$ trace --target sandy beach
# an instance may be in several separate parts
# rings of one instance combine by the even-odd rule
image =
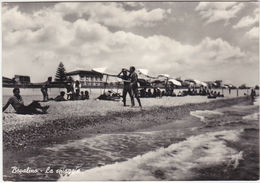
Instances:
[[[162,123],[167,123],[167,121],[183,117],[188,114],[191,110],[203,108],[207,109],[216,108],[219,106],[232,105],[248,99],[244,97],[225,99],[221,98],[215,99],[208,99],[204,96],[188,96],[184,97],[147,98],[141,100],[144,106],[142,110],[137,106],[133,108],[129,106],[123,107],[121,102],[96,100],[74,101],[56,102],[52,101],[42,103],[42,105],[50,105],[48,112],[48,114],[40,115],[25,115],[15,114],[12,108],[10,106],[7,113],[3,113],[3,117],[4,145],[7,149],[11,148],[25,148],[28,144],[35,143],[63,135],[70,133],[77,129],[86,128],[90,130],[90,133],[100,133],[106,131],[112,132],[120,130],[127,131],[132,131],[149,126],[158,125]]]

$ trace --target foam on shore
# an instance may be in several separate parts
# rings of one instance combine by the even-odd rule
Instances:
[[[260,116],[258,112],[256,113],[252,113],[254,114],[247,115],[242,118],[245,120],[259,120],[259,116]]]
[[[194,176],[195,176],[194,169],[205,168],[217,165],[224,164],[228,167],[237,168],[239,165],[239,161],[243,159],[243,152],[239,151],[227,146],[227,141],[239,141],[239,136],[242,131],[232,130],[223,130],[225,131],[212,132],[190,137],[186,140],[175,144],[173,144],[166,148],[161,148],[155,151],[151,151],[143,155],[139,155],[126,161],[109,165],[98,167],[81,172],[77,172],[73,173],[69,176],[60,177],[59,181],[80,181],[111,180],[115,181],[130,180],[147,180],[151,181],[156,180],[186,180]]]
[[[203,122],[205,122],[205,117],[214,116],[223,115],[223,113],[218,111],[208,110],[197,110],[195,111],[191,111],[190,114],[191,115],[198,118]]]

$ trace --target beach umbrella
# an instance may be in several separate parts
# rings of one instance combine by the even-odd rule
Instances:
[[[106,69],[105,67],[101,68],[93,68],[92,70],[96,72],[103,73],[107,70]]]
[[[147,69],[137,69],[137,72],[144,75],[148,75],[149,70]]]
[[[147,75],[148,71],[147,69],[137,69],[136,74],[137,72],[138,78],[139,79],[141,79],[149,81],[151,78]]]
[[[177,86],[182,86],[181,82],[178,81],[174,79],[169,79],[168,81],[172,83]]]
[[[151,79],[151,82],[155,83],[155,82],[159,83],[162,82],[166,82],[164,81],[168,78],[161,78],[163,77],[157,78],[159,77]]]
[[[159,74],[158,77],[162,77],[169,78],[171,76],[167,74]]]
[[[224,84],[224,87],[231,88],[234,86],[231,84]]]
[[[197,83],[192,79],[185,79],[185,82],[187,82],[195,84]]]
[[[194,80],[195,83],[199,85],[207,87],[208,85],[204,82],[198,80]]]

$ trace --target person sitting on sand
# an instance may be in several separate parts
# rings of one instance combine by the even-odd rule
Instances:
[[[79,100],[85,100],[85,96],[83,91],[80,92]]]
[[[142,97],[146,97],[146,88],[144,88],[140,90],[140,96]]]
[[[88,101],[89,97],[89,93],[86,89],[85,94],[85,99],[87,99]]]
[[[217,94],[217,97],[224,97],[224,95],[222,93],[221,95],[219,91]]]
[[[163,90],[161,93],[161,96],[165,96],[166,94],[164,93],[167,93]]]
[[[39,102],[38,101],[34,101],[30,104],[27,106],[25,106],[22,98],[20,94],[20,89],[18,88],[14,88],[13,91],[13,96],[9,98],[6,104],[3,108],[3,112],[7,109],[10,104],[11,104],[14,109],[15,109],[16,113],[21,114],[45,114],[49,106],[41,106]],[[41,111],[40,111],[36,109],[41,109]]]
[[[155,97],[157,96],[157,91],[155,87],[153,90],[153,92],[152,96]]]
[[[62,91],[61,90],[60,95],[59,95],[53,100],[58,101],[66,101],[65,97],[64,99],[65,93],[66,92]]]
[[[147,92],[147,97],[152,97],[152,93],[150,87]]]

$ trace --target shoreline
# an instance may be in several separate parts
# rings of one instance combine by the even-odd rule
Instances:
[[[187,104],[176,106],[158,106],[143,110],[135,111],[112,112],[108,112],[105,116],[101,115],[85,116],[80,116],[68,118],[50,120],[39,126],[31,126],[18,129],[14,129],[7,132],[3,131],[3,148],[4,152],[9,152],[26,151],[32,148],[43,147],[48,145],[57,144],[70,140],[80,139],[91,135],[118,132],[130,132],[151,127],[153,127],[170,123],[175,120],[179,120],[190,114],[190,111],[197,110],[210,110],[233,105],[244,102],[251,102],[247,97],[238,97],[234,98],[221,99],[208,102]]]

